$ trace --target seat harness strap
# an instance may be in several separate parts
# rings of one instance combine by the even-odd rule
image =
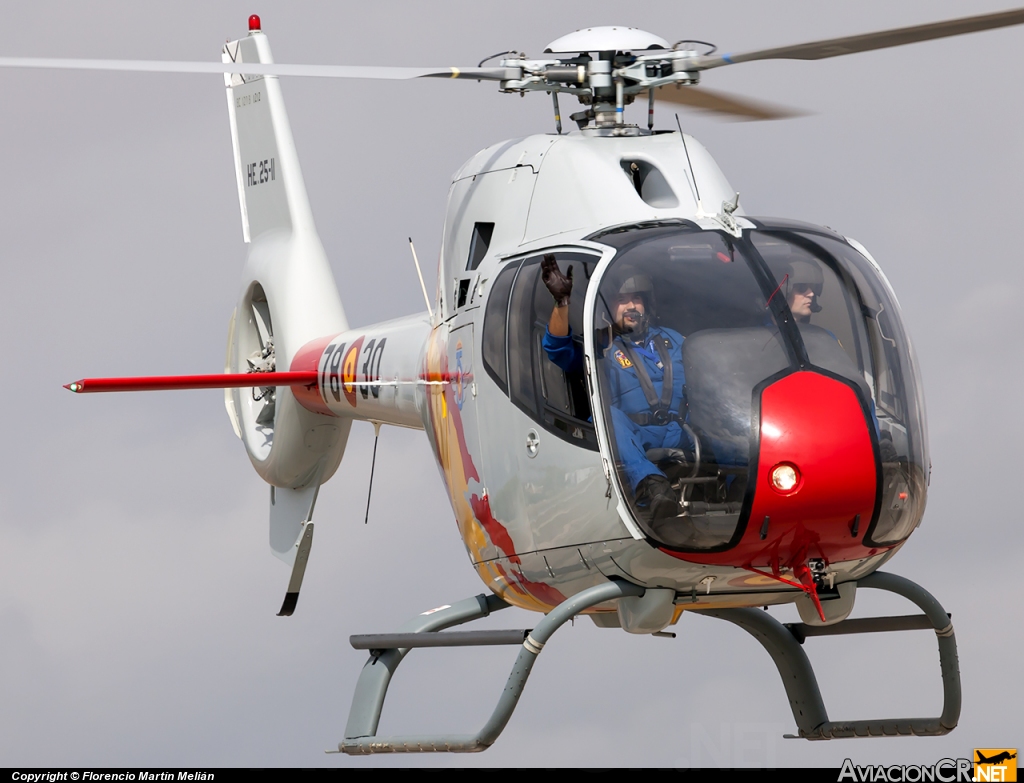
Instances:
[[[651,340],[659,356],[663,369],[662,391],[659,398],[645,365],[632,344],[628,339],[620,339],[623,349],[636,372],[639,384],[651,411],[650,417],[653,424],[662,425],[669,423],[672,419],[670,408],[673,394],[673,366],[668,351],[670,343],[666,337],[659,335]]]

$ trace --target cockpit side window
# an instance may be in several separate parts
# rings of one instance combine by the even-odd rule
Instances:
[[[547,430],[567,441],[592,450],[598,448],[582,366],[566,371],[557,366],[548,356],[543,344],[554,302],[541,277],[541,263],[546,253],[524,259],[514,285],[509,305],[508,330],[508,392],[514,403]],[[583,307],[589,280],[600,258],[586,253],[556,252],[554,256],[563,274],[568,274],[569,267],[573,267],[573,286],[570,300],[569,319],[573,348],[582,358],[583,350]]]

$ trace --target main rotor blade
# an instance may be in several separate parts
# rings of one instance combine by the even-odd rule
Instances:
[[[733,96],[723,92],[688,86],[676,88],[667,86],[655,90],[655,100],[663,102],[703,110],[726,116],[735,120],[771,120],[792,118],[807,115],[800,110],[756,101],[740,96]]]
[[[0,67],[171,73],[197,73],[345,78],[395,80],[405,80],[421,78],[443,78],[497,81],[521,77],[518,69],[492,68],[468,68],[448,67],[426,68],[386,66],[351,66],[205,62],[39,58],[0,57]]]
[[[698,58],[696,68],[699,70],[757,60],[778,59],[817,60],[855,53],[880,49],[1020,24],[1024,23],[1024,8],[1014,10],[852,36],[824,40],[739,54],[712,55]]]

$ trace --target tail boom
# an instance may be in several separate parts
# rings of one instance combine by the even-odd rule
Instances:
[[[293,387],[292,392],[299,404],[313,412],[350,419],[356,419],[423,429],[427,387],[447,382],[444,378],[427,377],[424,370],[425,346],[431,330],[429,314],[423,313],[311,341],[297,351],[290,368],[293,372],[316,373],[316,386]]]

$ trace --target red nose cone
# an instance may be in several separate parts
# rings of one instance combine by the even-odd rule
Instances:
[[[807,557],[821,558],[830,563],[867,557],[875,552],[863,544],[863,537],[873,517],[878,480],[870,423],[854,390],[841,381],[810,371],[801,371],[790,374],[766,387],[761,394],[759,452],[751,510],[743,537],[733,548],[717,553],[668,553],[687,561],[766,569],[802,567]],[[771,583],[772,577],[744,575],[731,583],[737,586]]]
[[[782,563],[798,555],[805,545],[813,555],[832,563],[868,555],[859,538],[851,535],[850,523],[857,515],[862,521],[861,532],[872,518],[877,488],[877,473],[869,425],[854,391],[840,381],[810,372],[797,372],[767,387],[762,395],[758,477],[745,544],[752,547],[748,556],[753,565],[771,562],[777,553]],[[755,537],[765,519],[769,519],[765,540]]]
[[[249,17],[248,23],[250,32],[261,31],[261,25],[260,16],[254,14]]]

